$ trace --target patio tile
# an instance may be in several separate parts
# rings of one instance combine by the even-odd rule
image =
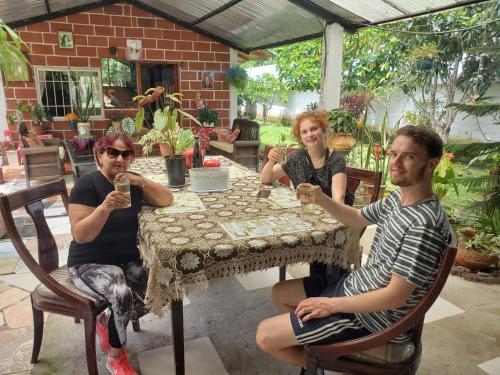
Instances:
[[[0,331],[0,374],[16,374],[21,371],[30,371],[33,366],[30,362],[31,357],[33,334],[33,328],[19,328],[21,329],[5,330]]]
[[[444,299],[440,297],[438,297],[435,302],[428,311],[425,316],[424,323],[429,323],[438,320],[461,314],[465,312],[464,310]]]
[[[4,275],[0,276],[0,281],[5,283],[16,287],[30,292],[34,290],[39,283],[38,279],[31,273],[23,273],[19,274]]]
[[[68,221],[68,224],[63,225],[52,228],[51,229],[52,234],[55,235],[70,234],[71,232],[71,227]]]
[[[26,327],[33,327],[33,320],[31,304],[30,298],[26,298],[21,301],[15,304],[10,306],[3,311],[5,321],[9,328],[13,329],[17,328]]]
[[[19,260],[16,267],[15,268],[14,273],[17,273],[15,274],[30,272],[28,268],[22,260]],[[68,254],[69,250],[65,249],[58,252],[59,258],[59,266],[65,265],[67,262]],[[38,259],[38,253],[36,252],[32,254],[35,259]]]
[[[58,217],[50,217],[46,219],[49,227],[52,230],[58,227],[63,226],[69,224],[69,217],[67,216],[62,216]]]
[[[279,267],[274,267],[263,271],[258,271],[249,273],[245,275],[239,275],[235,276],[235,277],[245,290],[249,291],[274,286],[279,280]],[[293,278],[287,271],[286,279],[291,279]]]
[[[0,244],[0,259],[17,257],[19,255],[18,254],[12,243],[13,242],[9,239],[5,240],[7,241],[1,241]]]
[[[12,288],[0,294],[0,309],[2,309],[8,306],[12,305],[25,298],[30,295],[25,291],[20,289],[14,288]]]
[[[3,292],[8,290],[12,287],[2,282],[0,282],[0,293],[4,293]]]
[[[20,258],[16,257],[12,258],[10,258],[0,259],[0,275],[8,274],[13,273],[14,270]]]
[[[500,374],[500,357],[498,357],[491,360],[478,365],[478,367],[484,371],[489,375],[496,375]]]
[[[214,346],[209,337],[205,337],[185,342],[185,369],[186,374],[195,375],[219,375],[228,374]],[[171,345],[143,352],[137,354],[142,375],[155,375],[161,373],[169,374],[174,372],[173,351],[173,347]]]

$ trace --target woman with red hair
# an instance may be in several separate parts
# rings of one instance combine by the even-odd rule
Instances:
[[[125,349],[126,343],[126,330],[129,320],[135,320],[147,313],[143,301],[146,289],[148,272],[141,263],[137,245],[138,215],[143,205],[166,206],[172,204],[173,196],[169,189],[143,177],[126,171],[135,159],[135,146],[124,134],[110,133],[97,141],[94,147],[94,154],[100,170],[83,176],[77,180],[69,198],[69,216],[73,238],[69,249],[68,264],[70,277],[77,288],[107,302],[109,309],[98,316],[96,329],[101,349],[108,354],[106,367],[113,374],[136,375],[136,371],[129,363]],[[128,177],[130,185],[130,195],[114,190],[114,181],[122,179]]]

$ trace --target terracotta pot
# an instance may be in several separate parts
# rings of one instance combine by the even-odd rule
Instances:
[[[327,142],[329,149],[336,151],[350,151],[355,146],[356,141],[351,134],[347,133],[329,133]]]
[[[32,124],[31,127],[31,132],[36,135],[40,135],[43,134],[43,133],[44,128],[43,125],[38,125]]]
[[[468,268],[472,270],[479,270],[488,267],[493,264],[498,264],[499,260],[498,256],[490,254],[480,253],[473,250],[459,248],[456,256],[454,264],[458,266],[462,266]]]

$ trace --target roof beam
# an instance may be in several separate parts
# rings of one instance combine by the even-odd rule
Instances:
[[[206,20],[207,19],[212,17],[226,10],[239,3],[244,0],[233,0],[216,9],[202,17],[199,18],[190,24],[190,25],[194,26]]]
[[[157,9],[145,4],[141,1],[135,0],[126,0],[125,2],[135,6],[153,14],[157,15],[165,19],[170,21],[181,25],[189,29],[198,33],[206,36],[214,40],[238,50],[247,53],[251,51],[226,39],[211,33],[207,31],[196,26],[193,26],[189,23]]]
[[[288,0],[288,1],[310,13],[323,20],[328,24],[336,23],[341,25],[345,30],[351,32],[355,32],[356,28],[351,22],[331,12],[324,8],[309,0]]]
[[[45,14],[12,22],[8,25],[12,28],[14,28],[30,24],[44,21],[59,17],[81,12],[97,8],[103,6],[111,5],[120,1],[118,0],[104,0],[98,1],[83,5],[69,8],[54,12],[50,12],[50,7],[47,0],[45,0],[46,7],[48,12]]]

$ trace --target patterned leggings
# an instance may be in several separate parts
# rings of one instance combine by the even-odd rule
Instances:
[[[86,264],[77,265],[69,268],[69,274],[72,281],[77,288],[89,294],[108,302],[111,309],[111,317],[108,324],[110,341],[111,346],[117,348],[126,346],[126,331],[129,320],[135,320],[146,314],[148,311],[144,305],[144,300],[148,276],[148,272],[139,261],[132,261],[125,264],[118,265]]]

